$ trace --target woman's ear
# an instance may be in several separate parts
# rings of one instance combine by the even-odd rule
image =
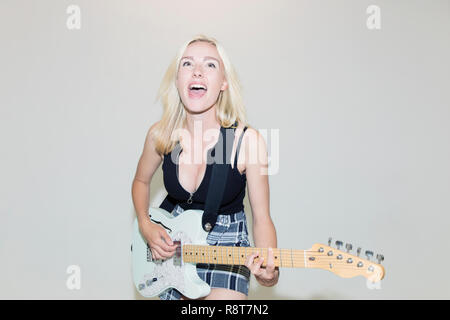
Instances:
[[[222,91],[224,91],[228,89],[228,83],[225,79],[222,85],[221,90]]]

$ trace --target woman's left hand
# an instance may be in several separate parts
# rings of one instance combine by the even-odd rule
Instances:
[[[267,263],[265,268],[261,268],[264,259],[258,252],[248,256],[245,264],[261,285],[269,287],[275,285],[278,281],[279,274],[279,270],[275,268],[274,257],[272,248],[269,248],[268,251]],[[257,262],[255,262],[255,258],[259,258]]]

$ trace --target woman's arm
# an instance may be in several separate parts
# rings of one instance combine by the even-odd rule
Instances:
[[[246,172],[249,198],[253,216],[253,237],[256,247],[263,248],[277,248],[277,239],[275,227],[270,216],[269,188],[268,175],[268,162],[267,149],[265,141],[261,134],[256,129],[248,128],[248,135],[244,135],[244,140],[242,145],[245,149],[245,168]],[[260,268],[264,259],[260,259],[257,263],[252,262],[257,255],[250,255],[248,261],[248,266],[260,284],[267,286],[272,286],[276,284],[278,280],[278,269],[275,269],[274,263],[273,252],[269,251],[266,268]]]
[[[162,161],[162,156],[157,153],[151,133],[157,124],[157,122],[148,130],[142,154],[139,160],[132,187],[132,196],[133,202],[137,216],[139,222],[148,220],[149,198],[150,185],[152,177]]]
[[[153,257],[157,260],[171,257],[175,252],[176,247],[167,233],[162,227],[152,222],[149,218],[149,205],[150,183],[155,172],[163,160],[163,156],[157,153],[152,135],[152,131],[158,123],[155,123],[149,130],[146,138],[143,152],[138,163],[137,169],[132,186],[132,197],[138,221],[139,228],[142,235],[147,241],[150,247]]]

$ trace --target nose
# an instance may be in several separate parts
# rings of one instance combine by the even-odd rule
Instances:
[[[202,67],[198,65],[194,68],[193,73],[194,77],[202,77],[203,74]]]

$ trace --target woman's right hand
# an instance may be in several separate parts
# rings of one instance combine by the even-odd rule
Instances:
[[[149,246],[152,254],[153,260],[164,260],[169,258],[173,256],[177,247],[173,242],[163,227],[150,221],[150,219],[146,219],[145,221],[139,221],[139,228],[142,235],[146,240]]]

